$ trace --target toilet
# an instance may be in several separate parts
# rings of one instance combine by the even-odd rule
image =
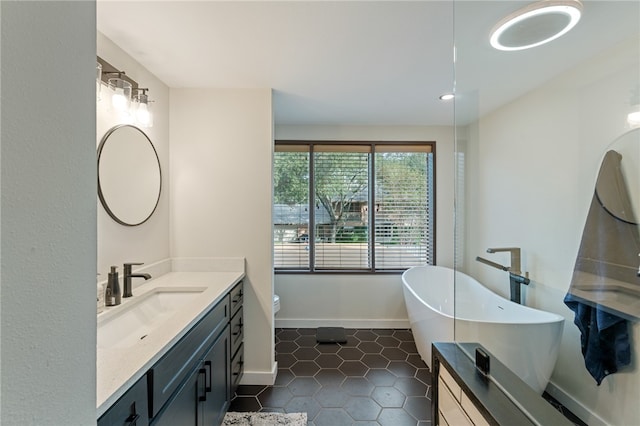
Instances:
[[[280,299],[278,295],[276,294],[274,294],[273,299],[273,308],[274,316],[277,314],[280,309]]]

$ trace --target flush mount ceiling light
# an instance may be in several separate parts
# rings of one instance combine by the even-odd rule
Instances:
[[[544,0],[531,4],[517,11],[498,22],[491,31],[490,42],[495,49],[506,51],[516,51],[536,47],[558,38],[570,31],[580,20],[582,9],[582,3],[578,0]]]

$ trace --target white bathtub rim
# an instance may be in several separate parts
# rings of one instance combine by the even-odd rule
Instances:
[[[484,318],[474,318],[455,316],[455,308],[456,304],[454,302],[454,313],[444,311],[442,308],[438,308],[429,303],[419,296],[407,280],[407,275],[413,270],[433,268],[452,271],[473,281],[479,285],[479,290],[490,294],[490,296],[499,299],[507,306],[533,314],[540,319],[534,320],[527,320],[527,321],[510,318],[508,323],[516,325],[537,324],[546,324],[565,321],[564,317],[555,313],[531,307],[513,302],[494,292],[472,277],[461,272],[453,270],[449,268],[435,265],[424,265],[420,266],[415,266],[406,270],[402,275],[403,286],[412,293],[413,296],[430,309],[446,317],[459,321],[482,322],[490,324],[502,324],[506,321],[492,320]]]

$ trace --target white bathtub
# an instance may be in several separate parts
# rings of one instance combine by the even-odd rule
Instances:
[[[456,301],[454,322],[454,270],[437,266],[418,266],[405,271],[402,276],[404,296],[414,338],[421,357],[431,368],[431,343],[443,341],[472,342],[480,343],[541,395],[547,385],[558,356],[564,321],[562,316],[516,304],[494,293],[472,278],[460,272],[455,272]],[[508,277],[505,273],[505,286],[509,286]]]

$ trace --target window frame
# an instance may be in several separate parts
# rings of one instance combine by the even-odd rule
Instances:
[[[403,273],[408,268],[386,269],[376,269],[375,264],[375,214],[374,209],[369,209],[368,213],[369,219],[369,231],[370,237],[368,242],[371,258],[371,268],[341,269],[315,268],[315,228],[314,199],[313,188],[315,188],[315,174],[313,156],[315,146],[366,146],[370,147],[371,160],[369,166],[368,174],[369,188],[369,199],[370,205],[375,205],[375,153],[380,152],[403,152],[401,151],[375,151],[378,145],[387,147],[396,145],[400,148],[409,146],[422,147],[429,147],[429,151],[417,149],[417,152],[429,152],[432,156],[432,174],[431,179],[432,195],[431,214],[432,232],[432,264],[436,265],[437,217],[437,207],[436,180],[437,176],[436,163],[436,141],[356,141],[346,140],[342,141],[328,140],[283,140],[275,139],[274,144],[274,154],[278,151],[277,146],[307,146],[309,155],[309,224],[308,228],[309,250],[309,266],[304,268],[296,267],[274,267],[274,273],[279,274],[340,274],[344,275],[373,274],[388,274],[395,275]],[[275,252],[275,245],[272,240],[272,248]]]

